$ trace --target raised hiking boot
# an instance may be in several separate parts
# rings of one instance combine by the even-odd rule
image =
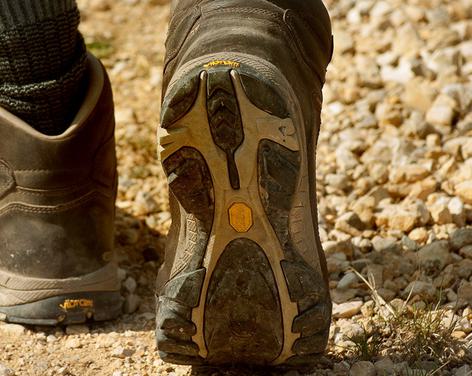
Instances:
[[[161,358],[169,362],[185,364],[246,364],[304,368],[313,366],[325,349],[329,331],[331,311],[326,265],[318,234],[315,189],[315,151],[320,122],[321,90],[332,51],[332,38],[329,17],[320,0],[218,0],[196,1],[183,0],[177,3],[170,25],[165,65],[159,153],[168,178],[173,222],[169,236],[165,263],[158,276],[157,343]]]
[[[83,103],[72,124],[65,133],[57,136],[45,136],[4,109],[0,108],[0,319],[10,322],[44,325],[81,323],[89,319],[104,320],[116,317],[121,311],[121,300],[113,249],[113,234],[114,206],[116,191],[116,163],[114,141],[114,115],[111,88],[103,67],[95,58],[89,56],[89,88]]]

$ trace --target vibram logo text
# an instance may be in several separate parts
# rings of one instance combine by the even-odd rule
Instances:
[[[60,304],[60,307],[65,311],[78,308],[93,308],[94,304],[93,300],[87,299],[67,299],[69,300],[65,300],[63,304]]]
[[[237,68],[240,67],[240,63],[238,62],[231,61],[227,60],[214,60],[204,65],[205,68],[209,68],[219,66],[229,66],[233,68]]]

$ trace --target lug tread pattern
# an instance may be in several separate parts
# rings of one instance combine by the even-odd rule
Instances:
[[[205,337],[208,348],[208,361],[213,364],[226,364],[228,360],[228,354],[232,354],[231,360],[236,363],[265,365],[276,359],[282,348],[283,337],[282,314],[277,286],[269,262],[262,249],[254,241],[243,238],[239,238],[229,243],[219,260],[211,278],[207,296],[205,318]]]
[[[195,102],[198,94],[198,88],[199,80],[198,76],[188,76],[183,79],[178,87],[172,88],[173,93],[171,93],[165,98],[170,98],[169,100],[165,99],[162,106],[166,110],[162,112],[161,125],[163,128],[167,128],[185,115],[191,108]]]
[[[201,267],[212,224],[214,208],[213,187],[210,173],[202,155],[195,148],[183,147],[163,161],[164,168],[169,180],[169,186],[185,212],[186,218],[186,232],[185,247],[176,256],[170,279],[158,299],[156,334],[159,352],[163,360],[179,364],[199,364],[203,361],[199,356],[199,347],[192,341],[192,337],[196,332],[196,328],[191,319],[192,309],[198,305],[200,298],[200,294],[206,271]]]
[[[296,356],[292,361],[309,365],[317,360],[320,353],[324,352],[327,342],[331,312],[331,306],[326,285],[320,274],[307,264],[296,250],[289,232],[289,218],[300,170],[300,159],[299,152],[290,150],[272,141],[264,140],[260,143],[259,152],[259,173],[260,195],[268,218],[284,248],[286,259],[281,262],[288,287],[291,300],[297,303],[300,312],[292,324],[292,330],[296,333],[300,333],[300,338],[296,340],[292,349]]]
[[[221,71],[217,70],[208,74],[207,89],[207,110],[211,133],[215,143],[226,154],[228,167],[228,172],[232,188],[239,189],[240,187],[239,173],[235,161],[234,154],[244,140],[244,135],[243,126],[235,91],[230,76],[230,71],[226,70]]]

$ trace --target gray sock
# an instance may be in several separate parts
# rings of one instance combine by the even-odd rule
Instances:
[[[80,15],[75,0],[0,0],[0,105],[20,118],[42,133],[50,135],[62,133],[69,125],[81,104],[87,83],[86,74],[86,53],[84,41],[78,30]]]

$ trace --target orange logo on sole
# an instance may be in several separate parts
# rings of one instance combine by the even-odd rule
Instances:
[[[245,233],[249,231],[253,224],[253,220],[252,211],[250,207],[243,203],[234,203],[229,209],[229,218],[230,224],[233,229],[239,233]]]

